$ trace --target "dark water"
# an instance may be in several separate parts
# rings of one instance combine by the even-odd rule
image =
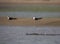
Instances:
[[[32,26],[34,27],[30,26],[32,27],[26,26],[0,26],[0,44],[60,44],[60,36],[48,36],[34,35],[26,35],[26,33],[41,33],[54,34],[60,34],[60,27],[46,27],[48,26],[44,27],[38,27]]]
[[[60,17],[60,12],[27,12],[23,11],[25,12],[0,12],[0,16],[9,16],[22,17],[34,17],[32,16],[39,17]]]

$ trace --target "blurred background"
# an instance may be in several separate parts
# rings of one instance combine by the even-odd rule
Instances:
[[[12,16],[17,17],[34,17],[32,16],[38,17],[51,18],[60,18],[60,0],[0,0],[0,16],[10,16],[14,17]],[[39,33],[46,34],[60,34],[60,27],[58,26],[59,27],[49,26],[51,27],[47,26],[43,27],[45,26],[41,27],[35,26],[13,26],[3,25],[5,26],[1,25],[0,26],[0,44],[60,44],[60,35],[58,36],[47,36],[33,35],[26,35],[26,33],[36,33],[41,34]]]
[[[60,17],[60,0],[0,0],[0,16],[10,16],[23,17],[34,17],[32,16],[39,17]]]

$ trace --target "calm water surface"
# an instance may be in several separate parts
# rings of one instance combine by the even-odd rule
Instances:
[[[27,26],[0,26],[0,44],[60,44],[60,36],[48,36],[34,35],[26,35],[26,33],[41,33],[54,34],[60,34],[60,27],[46,27],[48,26],[44,27],[38,27],[32,26],[34,27],[30,26],[31,27]]]
[[[60,12],[27,12],[23,11],[25,12],[21,11],[23,12],[0,12],[0,16],[9,16],[22,17],[34,17],[32,16],[39,17],[60,17]]]

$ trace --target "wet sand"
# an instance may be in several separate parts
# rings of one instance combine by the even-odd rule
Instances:
[[[43,18],[38,20],[34,20],[31,18],[18,18],[15,20],[8,20],[7,17],[0,17],[0,25],[5,25],[18,26],[60,26],[60,18]]]

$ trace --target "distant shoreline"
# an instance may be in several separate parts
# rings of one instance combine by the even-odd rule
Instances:
[[[42,11],[43,13],[44,11],[48,11],[48,12],[60,12],[60,6],[59,5],[60,5],[60,1],[45,0],[45,1],[44,0],[38,1],[38,0],[34,1],[33,0],[30,1],[30,0],[29,1],[26,1],[26,0],[25,1],[24,0],[22,1],[22,0],[19,1],[14,1],[14,0],[10,2],[8,1],[8,2],[6,1],[6,2],[4,2],[2,1],[2,2],[0,2],[0,13],[2,11],[2,12],[9,11],[9,12],[11,11],[14,12],[14,11],[33,11],[33,12],[36,11],[36,12]],[[40,6],[38,7],[38,6],[34,6],[34,5],[58,5],[58,6],[55,7],[50,7],[48,6],[48,7],[44,6],[42,7],[42,6]],[[30,5],[30,6],[24,6],[24,5]],[[23,6],[20,6],[20,5],[23,5]],[[32,7],[31,5],[33,5]],[[59,7],[58,7],[59,6]]]
[[[4,2],[2,2],[4,1],[0,2],[0,4],[42,4],[53,5],[60,5],[60,1],[50,1],[46,0],[48,1],[41,0],[43,1],[37,1],[39,0],[35,1],[30,0],[32,1],[28,1],[24,0],[26,1],[14,1],[8,2],[10,1],[6,2],[8,1]]]
[[[12,11],[10,12],[19,11],[26,11],[39,12],[60,12],[60,6],[55,6],[57,7],[53,6],[55,7],[45,6],[26,6],[22,5],[24,6],[1,6],[0,8],[0,12],[6,12],[10,11],[8,12]]]

